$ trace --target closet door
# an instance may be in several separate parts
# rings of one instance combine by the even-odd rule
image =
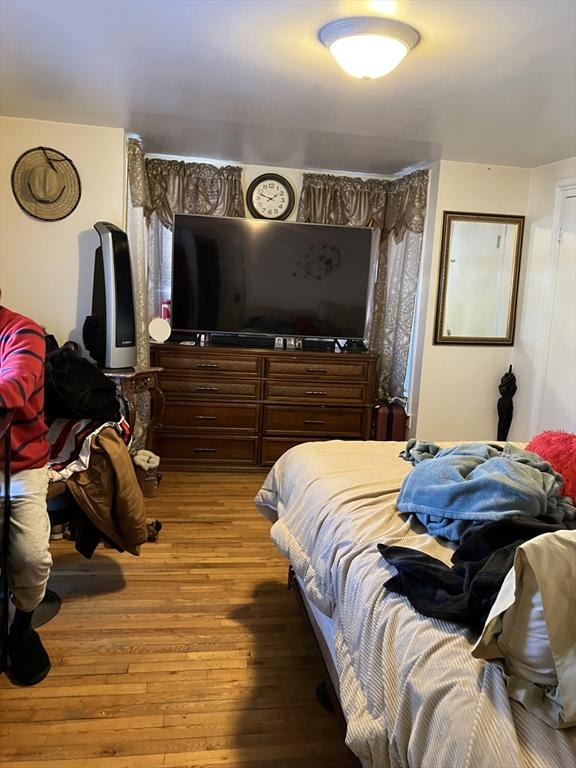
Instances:
[[[557,261],[550,318],[550,331],[543,380],[542,394],[537,419],[537,432],[547,429],[559,429],[576,433],[576,187],[565,191],[561,199],[560,226],[556,236],[558,240]]]

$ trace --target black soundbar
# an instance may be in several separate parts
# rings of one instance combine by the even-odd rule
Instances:
[[[260,348],[274,349],[275,338],[266,336],[247,334],[231,335],[211,334],[209,337],[209,345],[212,346]]]
[[[302,348],[306,351],[325,351],[334,352],[335,348],[335,340],[331,338],[309,337],[305,337],[302,341]]]

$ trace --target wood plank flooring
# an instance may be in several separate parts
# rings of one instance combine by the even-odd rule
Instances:
[[[139,559],[100,546],[91,561],[80,556],[68,540],[51,542],[55,565],[49,586],[63,597],[61,612],[40,631],[54,666],[46,680],[31,689],[13,687],[4,675],[0,677],[0,764],[5,768],[232,768],[349,768],[359,765],[344,745],[344,733],[337,720],[318,705],[314,691],[322,676],[312,638],[292,593],[286,589],[287,564],[269,540],[269,524],[253,506],[253,498],[265,474],[204,473],[165,473],[156,498],[147,500],[147,513],[164,524],[159,543],[144,545]]]

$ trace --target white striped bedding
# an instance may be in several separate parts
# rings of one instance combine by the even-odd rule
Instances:
[[[471,657],[474,634],[455,624],[427,618],[418,614],[404,597],[387,592],[382,585],[392,573],[375,546],[379,541],[417,548],[449,563],[452,549],[428,535],[416,521],[397,513],[394,501],[410,465],[397,457],[404,443],[332,441],[300,444],[283,455],[273,467],[256,498],[256,505],[273,524],[271,534],[274,543],[292,564],[309,600],[333,620],[342,707],[348,724],[346,742],[366,768],[576,768],[576,729],[554,731],[508,698],[500,667]]]

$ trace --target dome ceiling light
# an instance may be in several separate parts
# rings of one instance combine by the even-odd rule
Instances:
[[[351,17],[335,20],[325,25],[318,31],[318,38],[330,51],[340,66],[349,74],[358,78],[376,79],[387,74],[396,68],[409,51],[419,42],[420,37],[417,31],[405,23],[395,20],[378,17]]]

